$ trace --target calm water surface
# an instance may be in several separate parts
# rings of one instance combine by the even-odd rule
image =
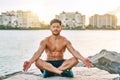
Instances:
[[[34,52],[38,49],[40,41],[46,37],[52,34],[51,33],[49,30],[0,30],[0,75],[5,75],[10,74],[15,72],[20,71],[22,70],[22,66],[24,61],[30,59]],[[115,51],[119,53],[120,51],[120,31],[118,30],[75,30],[77,31],[71,30],[63,30],[61,34],[62,35],[68,38],[71,42],[74,48],[76,49],[85,57],[91,56],[95,54],[100,52],[102,49],[106,49],[111,51]],[[68,51],[66,51],[65,56],[65,58],[67,58],[71,57],[71,53],[70,55]],[[41,58],[44,59],[46,58],[46,55],[44,53]],[[34,68],[34,66],[33,65],[30,69]]]

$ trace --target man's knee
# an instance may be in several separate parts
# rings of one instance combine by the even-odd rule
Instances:
[[[73,63],[78,64],[78,62],[79,62],[77,58],[73,57],[71,58],[73,62]]]
[[[51,64],[41,59],[39,59],[35,61],[35,65],[39,68],[43,68],[46,67],[51,66]]]
[[[39,59],[35,61],[35,64],[37,67],[43,64],[43,60]]]

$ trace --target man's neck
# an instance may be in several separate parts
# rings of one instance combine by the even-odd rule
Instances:
[[[60,35],[52,35],[52,38],[56,39],[60,37]]]

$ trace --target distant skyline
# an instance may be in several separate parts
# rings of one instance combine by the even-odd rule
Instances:
[[[0,13],[3,12],[14,10],[16,11],[17,10],[30,10],[36,13],[39,17],[40,21],[45,21],[43,22],[50,23],[48,22],[56,16],[54,15],[59,15],[60,13],[64,11],[67,12],[75,12],[77,11],[81,13],[81,14],[86,16],[87,20],[88,23],[88,17],[89,17],[95,14],[100,14],[100,15],[108,13],[114,13],[118,18],[119,19],[118,24],[120,24],[120,0],[113,0],[115,1],[111,0],[0,0]]]

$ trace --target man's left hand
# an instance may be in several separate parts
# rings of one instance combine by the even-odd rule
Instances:
[[[93,67],[93,66],[92,62],[88,59],[85,59],[84,64],[89,68]]]

